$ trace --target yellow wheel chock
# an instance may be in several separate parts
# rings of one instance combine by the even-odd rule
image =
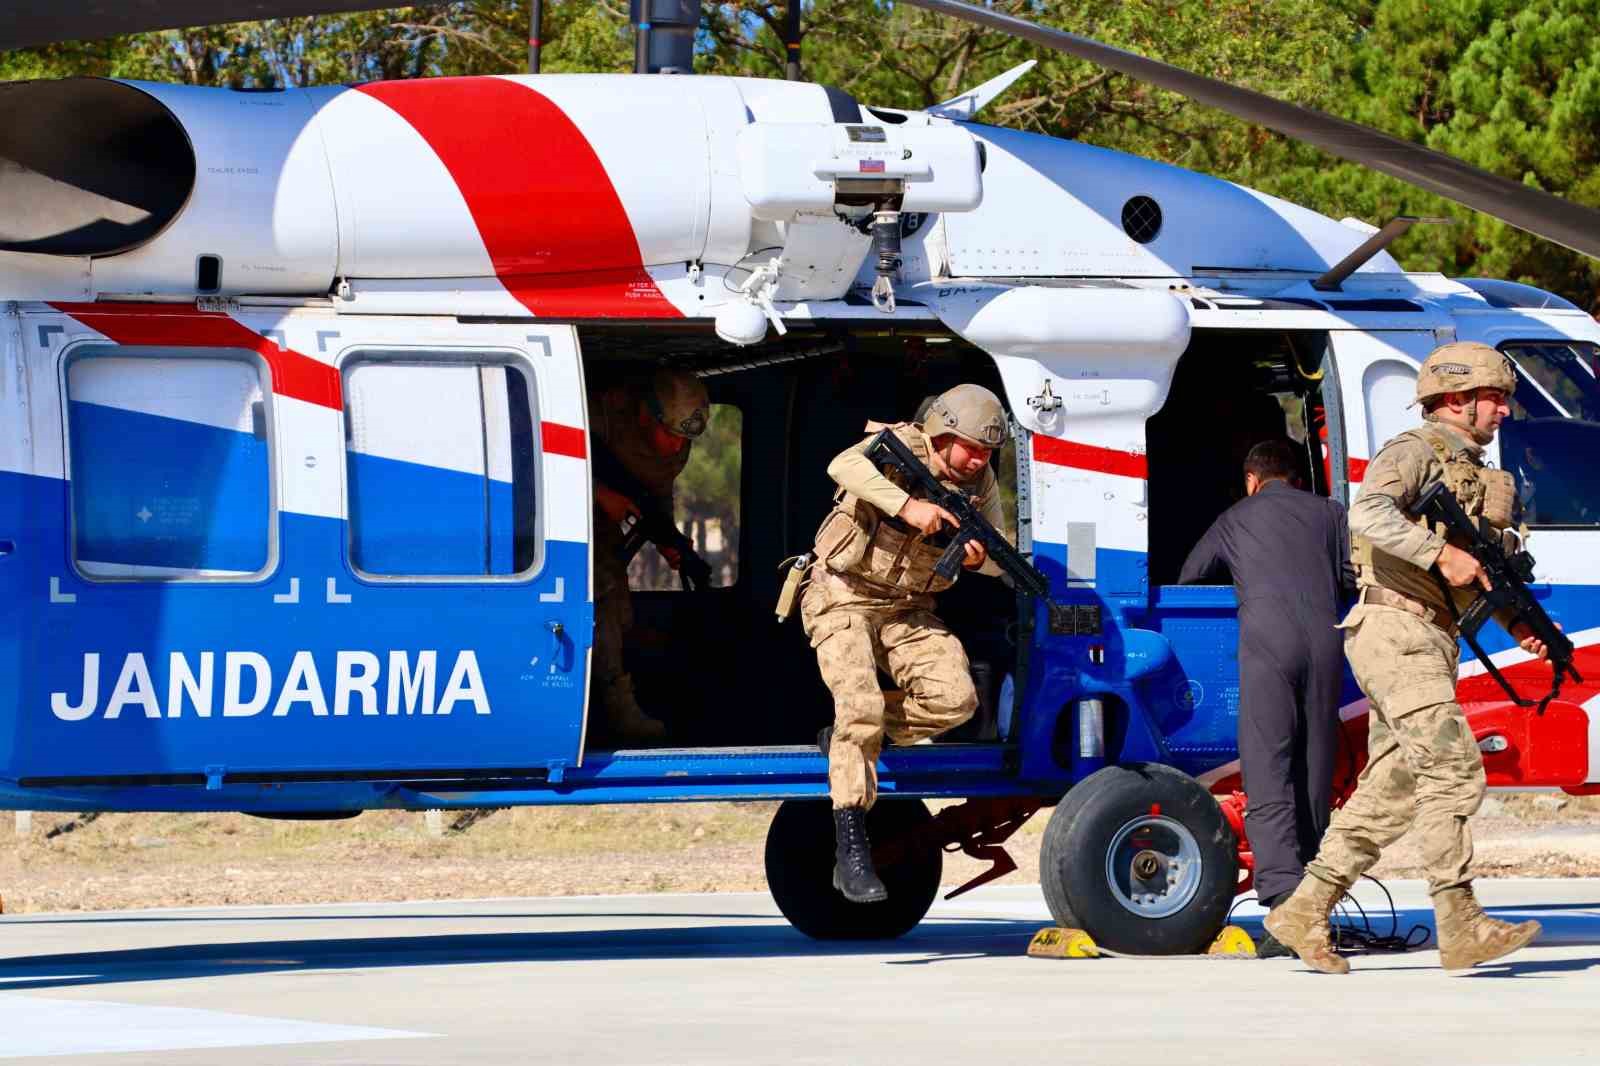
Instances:
[[[1031,957],[1060,959],[1079,958],[1097,958],[1103,955],[1130,958],[1175,958],[1175,956],[1135,956],[1100,948],[1087,933],[1080,929],[1051,926],[1040,929],[1031,939],[1026,954]],[[1217,934],[1202,957],[1227,958],[1256,958],[1255,942],[1242,928],[1228,924]]]
[[[1238,926],[1230,924],[1224,927],[1213,940],[1205,953],[1210,956],[1218,956],[1244,958],[1256,958],[1257,954],[1255,943],[1248,933]]]
[[[1078,929],[1052,926],[1040,929],[1032,938],[1027,950],[1027,956],[1038,958],[1099,958],[1100,950],[1088,934]]]

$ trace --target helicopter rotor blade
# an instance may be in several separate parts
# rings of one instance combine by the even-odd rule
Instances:
[[[1272,98],[1264,94],[1132,53],[1085,37],[956,0],[902,0],[909,5],[958,18],[1065,53],[1210,106],[1456,202],[1585,255],[1600,259],[1600,211],[1485,171],[1450,156],[1354,122]]]
[[[126,0],[109,4],[101,0],[9,0],[4,18],[0,20],[0,51],[38,46],[62,41],[99,39],[119,34],[243,21],[394,7],[392,0]]]

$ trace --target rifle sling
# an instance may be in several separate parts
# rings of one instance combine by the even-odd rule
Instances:
[[[1556,673],[1551,691],[1541,700],[1537,702],[1523,698],[1508,681],[1476,639],[1476,635],[1460,628],[1461,638],[1465,641],[1489,674],[1509,697],[1516,706],[1522,707],[1537,706],[1537,714],[1542,715],[1549,702],[1558,695],[1562,680],[1560,672]],[[1429,570],[1443,593],[1448,610],[1459,628],[1460,614],[1456,605],[1449,585],[1436,565]]]

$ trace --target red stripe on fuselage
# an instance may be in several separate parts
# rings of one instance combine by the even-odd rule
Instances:
[[[279,345],[223,313],[201,311],[191,306],[171,304],[125,304],[112,309],[106,305],[59,303],[50,305],[123,346],[207,347],[244,349],[257,353],[271,369],[273,393],[338,410],[342,405],[339,373],[333,366]]]
[[[1142,479],[1147,477],[1147,461],[1144,455],[1046,436],[1041,434],[1033,434],[1033,459],[1042,463]]]
[[[550,453],[582,459],[586,458],[586,437],[584,429],[550,422],[542,422],[541,427],[541,438],[544,450]]]
[[[1585,679],[1582,683],[1566,680],[1562,688],[1561,699],[1580,705],[1600,694],[1600,642],[1575,647],[1574,665]],[[1539,700],[1550,690],[1553,670],[1546,661],[1530,659],[1500,667],[1501,672],[1524,699]],[[1457,685],[1458,702],[1505,700],[1505,693],[1486,671],[1460,678]]]
[[[575,123],[548,98],[524,85],[498,78],[436,78],[371,84],[359,88],[395,111],[427,142],[454,179],[477,226],[498,277],[515,298],[537,316],[682,318],[644,269],[638,242],[624,207],[598,155]]]

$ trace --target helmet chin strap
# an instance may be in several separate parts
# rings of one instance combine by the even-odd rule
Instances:
[[[1465,428],[1475,442],[1481,445],[1487,444],[1493,437],[1493,433],[1486,433],[1481,425],[1483,421],[1480,417],[1477,402],[1478,389],[1465,394],[1468,398],[1465,421],[1461,428]]]

